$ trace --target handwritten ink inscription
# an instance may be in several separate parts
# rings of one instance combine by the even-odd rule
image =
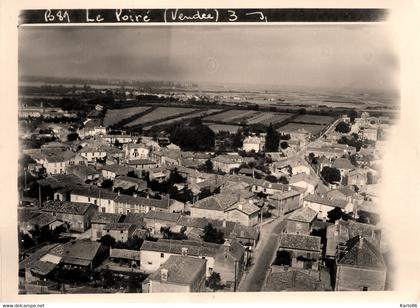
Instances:
[[[44,19],[46,23],[53,22],[64,22],[69,23],[71,22],[69,13],[65,10],[60,10],[53,12],[49,9],[47,9],[44,14]]]
[[[98,10],[94,9],[78,10],[54,10],[48,9],[44,11],[44,19],[45,23],[69,23],[73,22],[82,23],[137,23],[160,22],[168,23],[183,22],[227,22],[231,23],[238,22],[268,22],[267,16],[261,11],[245,10],[221,9],[143,9],[137,10],[133,9]]]

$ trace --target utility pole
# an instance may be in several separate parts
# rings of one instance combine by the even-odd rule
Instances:
[[[234,261],[234,292],[236,292],[237,280],[237,262],[239,261],[235,260]]]
[[[39,207],[42,207],[41,190],[41,186],[38,182],[39,194]]]

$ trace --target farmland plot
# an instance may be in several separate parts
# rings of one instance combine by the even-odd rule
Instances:
[[[159,123],[157,125],[169,124],[175,122],[181,121],[182,120],[186,120],[197,117],[201,117],[206,115],[210,115],[220,111],[220,109],[209,109],[211,110],[207,110],[191,114],[183,116],[178,117],[173,119],[166,120]],[[149,129],[153,126],[148,126],[143,129],[147,130]]]
[[[187,113],[192,112],[197,109],[189,108],[167,107],[158,107],[153,111],[127,124],[126,126],[134,126],[148,123],[160,120],[164,120],[168,118],[173,117],[178,115],[182,115]]]
[[[245,110],[228,110],[228,111],[215,115],[207,117],[203,120],[210,121],[219,121],[228,122],[229,120],[230,119],[242,116],[243,115],[249,111]]]
[[[151,107],[129,107],[131,108],[117,109],[108,109],[105,115],[104,120],[104,126],[108,127],[119,122],[124,119],[128,118],[138,113],[144,112],[145,111],[149,109]]]
[[[260,114],[253,116],[255,117],[250,118],[245,122],[250,125],[253,124],[260,124],[258,123],[265,124],[274,124],[285,120],[291,117],[292,115],[293,114],[283,113],[265,112],[261,112]]]
[[[333,122],[336,119],[333,117],[327,116],[313,115],[308,114],[304,115],[301,115],[294,119],[295,122],[298,122],[312,124],[327,125]]]

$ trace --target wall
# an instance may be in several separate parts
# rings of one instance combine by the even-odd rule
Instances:
[[[286,232],[288,233],[299,234],[309,235],[311,230],[310,229],[310,224],[308,223],[290,220],[287,220],[286,228]]]
[[[335,291],[362,291],[363,286],[367,286],[369,291],[383,291],[385,287],[386,271],[384,270],[372,270],[340,265],[338,264],[336,274],[336,280]]]
[[[191,208],[191,217],[202,217],[206,218],[211,219],[223,220],[226,219],[226,214],[222,211],[209,210],[192,207]]]
[[[164,253],[162,258],[161,256],[161,252],[151,251],[140,250],[140,270],[144,271],[147,273],[151,273],[157,270],[160,266],[163,263],[172,255],[176,255],[178,254]],[[211,273],[215,266],[215,260],[212,256],[207,256],[203,258],[207,260],[206,267],[206,277],[209,277]],[[197,257],[191,255],[189,257]]]

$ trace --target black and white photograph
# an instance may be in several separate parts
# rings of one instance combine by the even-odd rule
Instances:
[[[72,11],[46,10],[20,12],[21,23],[17,29],[17,149],[16,164],[17,199],[15,228],[18,269],[15,273],[18,295],[114,294],[136,293],[140,302],[144,293],[178,293],[293,292],[298,296],[299,292],[395,291],[396,275],[402,260],[396,261],[395,228],[384,217],[384,158],[391,147],[389,141],[401,118],[401,58],[384,9],[370,20],[322,20],[328,13],[309,15],[308,20],[288,16],[285,22],[270,22],[275,10],[246,11],[198,9],[163,11],[164,22],[152,22],[156,12],[118,9],[101,13],[85,10],[86,22],[71,25]],[[392,215],[404,217],[404,204],[397,204]],[[119,22],[100,24],[111,15]],[[40,16],[42,22],[30,23],[32,16]],[[233,18],[248,18],[235,25]],[[353,11],[339,16],[353,17]]]

